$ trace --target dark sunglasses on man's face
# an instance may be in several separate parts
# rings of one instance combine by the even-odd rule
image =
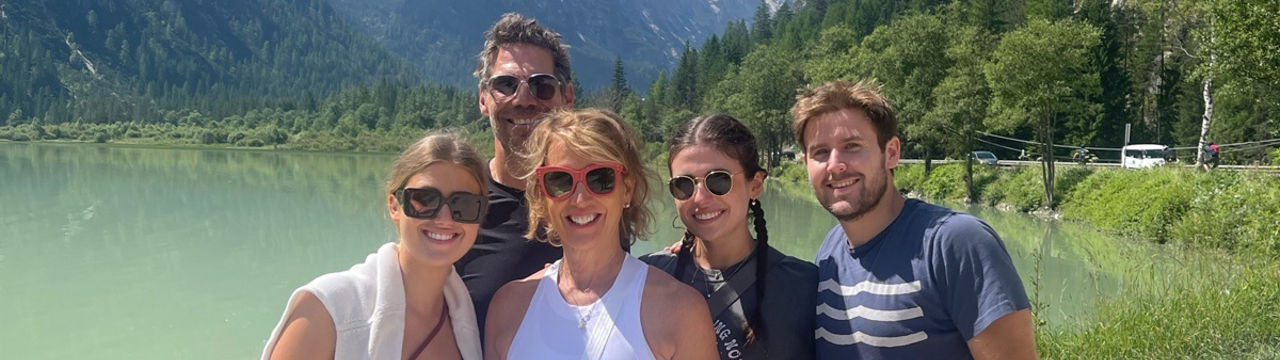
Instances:
[[[732,177],[735,174],[722,170],[714,170],[709,172],[703,177],[695,177],[686,175],[678,176],[671,178],[668,183],[670,192],[675,199],[682,200],[686,200],[692,197],[696,191],[696,184],[700,181],[708,191],[717,196],[721,196],[726,194],[731,191],[733,182]]]
[[[488,80],[489,88],[505,96],[513,96],[520,88],[521,84],[526,84],[533,96],[540,100],[544,101],[551,100],[555,95],[560,85],[560,81],[555,76],[542,73],[531,75],[527,80],[523,80],[512,75],[495,75]]]
[[[454,192],[445,197],[438,189],[430,187],[423,188],[402,188],[396,191],[395,194],[405,214],[411,218],[422,219],[434,219],[439,211],[444,205],[448,204],[452,218],[455,222],[472,224],[479,223],[487,205],[487,200],[484,195],[462,191]]]
[[[622,164],[614,162],[595,164],[582,169],[574,169],[557,166],[541,166],[535,172],[544,193],[549,197],[556,200],[561,200],[571,195],[578,184],[583,183],[591,193],[598,195],[605,195],[610,194],[621,180],[621,174],[626,170]]]

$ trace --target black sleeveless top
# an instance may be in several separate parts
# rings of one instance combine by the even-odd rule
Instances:
[[[759,278],[742,288],[736,288],[748,283],[743,278],[755,278],[757,255],[753,253],[741,262],[722,270],[704,269],[691,262],[685,265],[683,274],[674,274],[677,267],[677,255],[663,251],[639,257],[645,262],[664,271],[703,294],[711,307],[715,335],[721,359],[796,359],[805,360],[814,358],[814,332],[817,280],[817,267],[810,263],[784,254],[768,246],[768,260],[765,280],[765,293],[761,302],[757,294]],[[762,306],[763,337],[758,326],[756,341],[746,344],[746,330],[747,316]]]

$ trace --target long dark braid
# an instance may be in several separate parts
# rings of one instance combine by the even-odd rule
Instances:
[[[727,156],[738,161],[746,178],[750,179],[763,172],[767,177],[767,172],[760,166],[755,137],[748,128],[735,118],[722,114],[714,114],[693,119],[681,128],[669,142],[668,170],[675,155],[686,148],[697,145],[711,145]],[[757,307],[754,312],[747,314],[748,325],[746,331],[747,344],[753,343],[763,331],[763,302],[768,264],[767,228],[763,210],[758,199],[752,199],[748,206],[756,234],[755,254],[756,264]],[[687,231],[682,239],[681,251],[677,256],[676,274],[682,275],[687,263],[692,261],[692,252],[694,245],[694,235]]]
[[[766,279],[768,258],[768,233],[763,209],[759,200],[752,198],[749,202],[749,209],[756,234],[755,258],[756,262],[755,270],[757,279],[755,285],[757,289],[756,296],[757,305],[755,311],[748,315],[748,327],[746,335],[747,343],[753,343],[764,331],[762,324],[762,316],[764,305],[763,301],[767,283]]]

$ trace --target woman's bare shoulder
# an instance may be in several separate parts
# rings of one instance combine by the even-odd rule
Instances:
[[[290,315],[270,355],[270,359],[297,359],[332,358],[336,347],[337,335],[336,327],[330,314],[321,300],[313,294],[307,291],[301,291],[292,307],[294,311]]]
[[[484,353],[486,359],[507,359],[506,353],[519,328],[525,314],[535,293],[540,280],[542,271],[526,278],[512,281],[502,286],[494,295],[489,305],[488,312],[486,317]]]

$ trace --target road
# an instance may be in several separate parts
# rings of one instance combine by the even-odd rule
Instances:
[[[1271,173],[1280,173],[1280,166],[1233,165],[1219,165],[1218,170],[1245,171]],[[998,160],[997,165],[1002,167],[1025,166],[1039,165],[1040,161],[1006,160]],[[1115,162],[1092,162],[1085,166],[1110,167],[1118,167],[1121,165]],[[913,164],[921,164],[925,162],[920,159],[900,159],[898,163]],[[1079,163],[1072,161],[1057,161],[1056,166],[1080,166]],[[961,160],[931,160],[935,164],[943,164],[955,162],[961,162]],[[1184,167],[1196,167],[1192,164],[1185,164]]]

